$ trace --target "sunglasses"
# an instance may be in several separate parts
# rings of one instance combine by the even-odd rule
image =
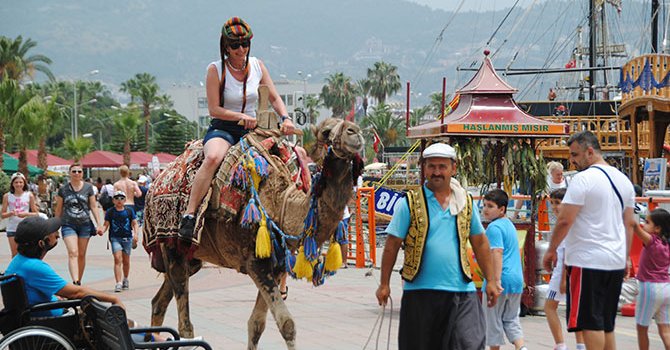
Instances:
[[[246,48],[248,48],[250,45],[250,41],[246,40],[248,41],[238,41],[229,43],[228,47],[234,50],[235,50],[241,47]]]
[[[115,196],[114,198],[113,196],[113,199],[117,200],[121,200],[123,199],[124,201],[126,197],[119,196]]]
[[[83,173],[83,170],[71,170],[72,173]]]

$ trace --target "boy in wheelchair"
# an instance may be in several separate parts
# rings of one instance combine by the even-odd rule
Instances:
[[[20,222],[17,227],[15,239],[18,253],[11,261],[6,270],[5,275],[1,277],[3,302],[5,308],[2,312],[6,312],[11,305],[26,304],[22,310],[17,310],[17,317],[13,317],[9,314],[3,314],[0,330],[4,333],[8,331],[31,324],[45,325],[59,331],[72,340],[78,342],[75,338],[83,336],[79,330],[79,315],[76,309],[80,304],[80,300],[73,300],[93,297],[99,301],[111,303],[125,310],[125,306],[117,296],[108,294],[68,282],[58,275],[51,266],[42,260],[50,250],[54,248],[58,242],[61,223],[59,218],[44,219],[40,217],[29,217]],[[146,340],[162,342],[167,339],[155,334],[147,333]],[[65,316],[63,307],[73,309],[72,317]],[[19,286],[12,291],[8,288],[9,283]],[[71,303],[59,300],[57,296],[66,299],[72,299]],[[24,311],[29,308],[31,311],[27,317]],[[127,320],[130,326],[136,324],[131,320]],[[20,297],[14,290],[20,290]],[[67,323],[75,324],[68,328]],[[13,278],[12,274],[21,279]],[[140,338],[145,338],[143,332]]]

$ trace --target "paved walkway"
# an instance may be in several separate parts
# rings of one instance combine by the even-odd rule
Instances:
[[[379,278],[379,270],[350,268],[342,270],[317,289],[303,281],[289,281],[289,294],[287,305],[297,323],[297,343],[299,349],[362,349],[380,312],[374,294]],[[196,334],[203,336],[216,349],[245,349],[247,340],[246,324],[256,298],[256,290],[247,276],[228,270],[209,266],[193,277],[190,282],[191,315]],[[129,290],[120,294],[126,306],[129,316],[142,324],[149,324],[151,299],[162,281],[162,276],[150,269],[148,257],[142,248],[133,251]],[[106,250],[106,238],[96,237],[91,240],[87,268],[83,281],[85,285],[111,293],[114,286],[111,251]],[[529,316],[521,319],[529,349],[551,349],[554,344],[543,316]],[[618,349],[637,349],[634,318],[620,316],[617,320],[616,336]],[[391,321],[390,349],[396,348],[399,303],[401,295],[401,282],[398,274],[394,274],[392,282],[393,311]],[[260,349],[285,349],[284,343],[270,314],[265,332],[260,341]],[[49,253],[46,260],[64,277],[68,277],[65,245],[60,241],[57,247]],[[5,236],[0,234],[0,270],[4,270],[10,258]],[[164,324],[173,327],[177,325],[176,305],[172,303]],[[386,349],[388,339],[388,315],[379,339],[379,349]],[[656,329],[650,327],[651,349],[661,349],[662,345]],[[376,333],[366,349],[375,349]],[[574,348],[574,339],[569,335],[569,345]],[[510,344],[503,349],[514,349]]]

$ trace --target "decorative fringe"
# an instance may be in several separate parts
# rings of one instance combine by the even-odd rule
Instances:
[[[309,279],[312,278],[313,272],[313,265],[309,262],[307,260],[304,253],[304,248],[300,247],[293,270],[295,274],[296,278],[300,279],[305,278]]]
[[[317,243],[316,240],[313,235],[312,235],[305,237],[303,245],[304,249],[304,254],[306,258],[309,262],[312,262],[316,260],[319,256],[319,248]]]
[[[254,156],[255,170],[258,175],[262,178],[266,178],[269,174],[269,165],[266,159],[260,155],[256,153]]]
[[[285,259],[286,271],[293,279],[297,278],[296,274],[294,270],[296,263],[296,257],[289,252],[288,248],[285,252]]]
[[[244,169],[244,167],[243,163],[240,163],[235,169],[231,177],[231,182],[234,186],[243,190],[246,190],[247,186],[246,182],[247,178],[247,175]]]
[[[323,261],[319,261],[314,267],[313,271],[312,280],[313,286],[317,287],[321,285],[325,282],[324,265]]]
[[[272,251],[270,236],[267,225],[267,221],[264,214],[261,213],[261,217],[260,226],[257,232],[255,252],[256,257],[261,259],[270,258]]]
[[[325,270],[329,272],[335,272],[341,267],[343,262],[342,257],[342,253],[340,245],[337,241],[331,241],[325,260]]]
[[[256,204],[256,201],[253,196],[249,201],[245,209],[241,222],[241,226],[245,228],[250,228],[254,224],[258,223],[261,219],[261,214]]]

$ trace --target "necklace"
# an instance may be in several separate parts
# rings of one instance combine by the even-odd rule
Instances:
[[[244,70],[244,66],[243,68],[237,68],[232,65],[232,63],[228,60],[226,60],[226,62],[230,69],[237,72],[241,72]]]

